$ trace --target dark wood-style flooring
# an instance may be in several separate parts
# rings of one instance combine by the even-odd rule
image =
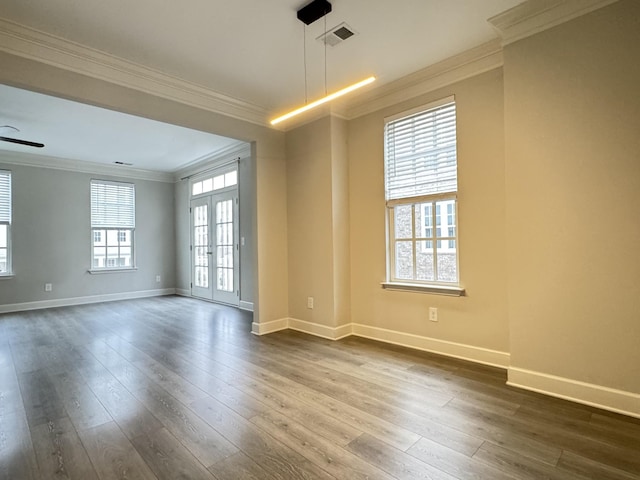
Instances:
[[[258,338],[250,334],[250,316],[236,310],[187,298],[165,297],[0,315],[0,479],[231,479],[585,479],[640,479],[640,421],[507,387],[504,371],[355,338],[332,342],[294,332],[282,332]]]

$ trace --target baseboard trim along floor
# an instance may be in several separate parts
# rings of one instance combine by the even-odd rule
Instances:
[[[332,340],[337,340],[350,336],[356,336],[387,343],[505,369],[508,373],[508,385],[634,417],[640,418],[640,395],[593,384],[586,383],[533,371],[511,367],[509,353],[397,331],[355,323],[350,323],[337,327],[333,327],[292,318],[283,318],[260,324],[252,323],[252,334],[263,335],[287,329],[294,330]]]
[[[168,288],[166,289],[158,289],[119,293],[95,295],[68,298],[64,298],[29,302],[0,305],[0,313],[6,313],[49,308],[71,306],[88,304],[106,302],[135,299],[176,294],[176,288]]]

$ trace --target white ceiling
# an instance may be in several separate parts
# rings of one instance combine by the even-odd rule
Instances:
[[[305,99],[305,82],[303,46],[306,36],[308,96],[310,100],[371,75],[378,76],[377,87],[496,38],[486,19],[518,4],[523,0],[330,0],[334,10],[324,18],[306,27],[296,18],[296,11],[310,0],[200,0],[170,1],[148,0],[1,0],[0,17],[99,50],[205,87],[210,90],[245,101],[276,115],[300,105]],[[326,86],[324,46],[315,39],[325,31],[325,19],[327,30],[345,21],[357,34],[338,46],[326,48]],[[56,123],[34,125],[44,144],[47,127],[71,134],[77,126],[66,127],[67,117],[54,115],[49,121]],[[148,148],[132,140],[131,146],[137,145],[151,157],[150,147],[159,143],[157,134]],[[160,163],[152,169],[176,169],[176,164]],[[105,123],[98,138],[116,123]],[[22,123],[16,126],[24,131],[33,125]],[[15,105],[15,112],[21,112],[21,106]],[[175,147],[170,141],[165,150]],[[0,118],[0,125],[9,122]],[[34,102],[29,107],[38,110]],[[136,165],[147,169],[137,160]]]
[[[42,149],[0,141],[0,150],[18,152],[111,165],[116,161],[133,164],[132,168],[165,172],[173,172],[185,165],[241,143],[236,140],[147,119],[2,85],[0,85],[0,136],[46,144]],[[19,132],[1,128],[6,125],[18,128]]]

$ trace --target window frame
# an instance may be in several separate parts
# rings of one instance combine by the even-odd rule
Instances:
[[[456,152],[455,190],[430,192],[417,192],[418,194],[399,197],[392,187],[398,183],[387,183],[393,178],[389,172],[389,136],[387,128],[390,123],[434,110],[453,104],[457,107],[455,97],[451,96],[389,117],[384,119],[384,170],[386,237],[386,279],[382,284],[383,288],[416,291],[457,296],[464,295],[464,289],[461,285],[460,268],[459,230],[457,172],[458,165]],[[437,266],[438,262],[438,251],[444,247],[451,248],[452,242],[455,246],[455,263],[456,281],[446,281],[438,280]],[[433,254],[433,280],[419,280],[417,272],[417,254],[418,246],[420,241],[431,241],[431,250]],[[398,278],[396,269],[397,261],[396,246],[398,241],[411,242],[412,248],[412,279]],[[396,238],[396,210],[397,206],[411,206],[411,237]],[[430,226],[424,225],[420,227],[416,225],[416,206],[431,202],[431,215],[423,219],[430,218]],[[454,236],[450,235],[450,213],[446,207],[442,207],[438,216],[436,210],[439,202],[453,201],[453,220]],[[432,236],[427,238],[422,235],[428,227]],[[455,125],[455,141],[457,150],[457,131],[458,127],[456,118]],[[418,131],[418,135],[411,134],[411,139],[423,133]],[[444,235],[438,236],[438,228]]]
[[[136,199],[135,192],[135,183],[118,181],[95,179],[91,179],[90,184],[90,217],[91,229],[90,238],[90,264],[89,273],[125,272],[137,270],[136,259],[135,224]],[[132,205],[133,209],[132,220],[130,224],[125,226],[107,226],[94,224],[94,209],[92,189],[94,184],[101,185],[113,185],[130,187],[132,190]],[[120,265],[122,243],[120,239],[122,232],[129,232],[129,245],[124,245],[125,248],[130,248],[130,265]],[[95,264],[95,248],[105,248],[104,265],[100,266]],[[116,258],[109,258],[108,251],[109,248],[118,248],[118,254]],[[115,244],[109,244],[110,231],[115,232]],[[104,245],[96,245],[96,243],[104,243]],[[113,266],[108,265],[113,262]]]
[[[0,169],[0,173],[4,176],[8,177],[8,221],[0,221],[0,224],[6,227],[6,251],[6,271],[0,271],[0,278],[9,278],[14,276],[12,257],[12,222],[13,196],[12,185],[13,179],[12,172],[9,170]]]
[[[189,179],[189,194],[191,200],[203,196],[221,193],[234,189],[239,188],[240,174],[239,169],[239,165],[237,161],[233,162],[208,169],[204,172],[198,173]],[[226,185],[226,176],[230,174],[235,174],[235,182]],[[215,179],[223,176],[224,186],[215,187]],[[211,188],[205,190],[204,185],[207,181],[211,181]],[[198,184],[201,186],[200,191],[196,193],[194,190]]]
[[[458,279],[454,282],[437,280],[438,274],[437,260],[438,256],[437,250],[452,248],[449,242],[453,241],[457,244],[458,240],[457,207],[457,194],[440,194],[426,197],[420,197],[418,201],[413,198],[406,201],[399,199],[395,200],[387,205],[387,223],[388,227],[387,244],[387,256],[388,260],[387,283],[402,284],[408,283],[433,287],[439,286],[454,287],[459,287],[459,263],[458,246],[453,247],[456,251],[455,266]],[[433,253],[434,271],[434,280],[420,280],[416,278],[418,242],[424,241],[432,242],[431,249]],[[395,247],[397,242],[408,242],[412,242],[412,251],[413,279],[405,279],[396,277],[396,264]],[[399,206],[410,206],[412,211],[412,236],[396,238],[395,225],[395,209]],[[431,203],[431,217],[424,216],[431,219],[430,226],[426,225],[422,227],[431,229],[431,236],[420,235],[416,230],[415,207],[422,206],[427,203]],[[447,219],[446,225],[437,225],[434,214],[439,202],[453,202],[453,215],[454,221],[451,227]],[[444,229],[455,228],[455,235],[438,235],[438,230]]]

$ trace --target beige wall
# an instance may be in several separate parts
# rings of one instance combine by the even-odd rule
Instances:
[[[255,286],[257,294],[254,298],[254,323],[263,323],[288,317],[289,307],[288,277],[287,200],[286,165],[284,154],[261,148],[260,142],[256,142],[256,196],[257,200],[256,211],[256,249],[257,265]]]
[[[326,117],[287,132],[286,139],[288,216],[289,312],[291,318],[311,322],[333,328],[350,322],[349,207],[349,175],[347,153],[347,121],[332,117]],[[307,297],[314,297],[314,309],[307,308]]]
[[[506,303],[505,215],[503,133],[503,92],[502,69],[492,71],[400,104],[351,121],[349,125],[349,147],[352,322],[501,351],[508,352],[508,331]],[[386,265],[384,180],[383,175],[383,118],[451,95],[456,96],[458,138],[460,279],[468,295],[460,298],[417,293],[382,290],[380,283],[385,280]],[[438,307],[439,323],[428,321],[428,307]]]
[[[331,117],[326,117],[288,132],[286,136],[289,262],[289,313],[292,318],[321,324],[334,327],[334,301],[333,278],[332,204],[331,193],[332,183],[331,152]],[[314,297],[314,309],[307,309],[307,297]]]
[[[604,386],[640,393],[640,202],[640,2],[631,0],[620,2],[505,48],[505,96],[508,262],[511,359],[512,366]]]
[[[331,186],[333,247],[334,247],[333,263],[334,275],[334,303],[335,326],[343,325],[351,322],[350,248],[350,223],[349,190],[348,133],[348,123],[340,118],[331,117],[331,156],[332,182]]]

